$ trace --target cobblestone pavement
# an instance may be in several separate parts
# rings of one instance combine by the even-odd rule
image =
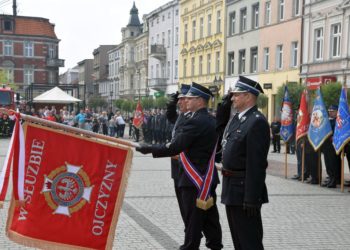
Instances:
[[[350,196],[348,192],[342,193],[337,189],[328,189],[313,185],[306,184],[284,178],[284,154],[270,154],[269,159],[269,173],[267,177],[267,184],[269,192],[270,202],[263,206],[262,212],[264,227],[264,244],[266,249],[350,249]],[[119,219],[113,249],[123,250],[134,249],[177,249],[183,240],[183,224],[181,220],[173,188],[173,183],[170,177],[170,159],[153,159],[149,156],[144,156],[136,152],[122,210]],[[9,241],[5,235],[5,228],[8,203],[6,201],[4,209],[0,210],[0,250],[7,249],[29,249],[16,244]],[[232,243],[223,205],[218,204],[223,232],[223,239],[224,249],[233,249]],[[0,169],[7,149],[8,140],[0,140]],[[288,155],[290,177],[296,172],[296,160],[294,155]],[[202,241],[201,249],[207,249]],[[219,185],[217,193],[222,193]]]

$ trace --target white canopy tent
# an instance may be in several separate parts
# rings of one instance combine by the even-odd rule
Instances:
[[[41,103],[60,104],[68,104],[72,103],[81,102],[82,100],[76,98],[68,94],[59,88],[57,87],[55,87],[51,89],[38,96],[33,99],[33,103]]]

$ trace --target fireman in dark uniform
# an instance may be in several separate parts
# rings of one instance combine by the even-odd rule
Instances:
[[[172,95],[168,103],[167,102],[166,116],[167,120],[175,126],[172,131],[171,142],[175,139],[176,135],[181,132],[182,127],[187,118],[192,114],[187,109],[185,101],[185,96],[189,90],[190,86],[186,84],[182,84],[180,89],[180,93],[176,93]],[[177,156],[171,158],[171,176],[174,181],[175,192],[179,206],[182,219],[185,222],[184,212],[179,185],[179,160]],[[177,105],[180,113],[178,115],[177,109]]]
[[[323,144],[321,148],[321,151],[324,155],[324,159],[326,167],[327,173],[329,177],[328,181],[322,184],[322,186],[325,186],[329,188],[336,188],[336,185],[340,183],[341,164],[341,160],[340,155],[337,155],[335,149],[333,145],[333,136],[331,136],[327,138],[327,139]],[[330,105],[328,109],[329,119],[332,128],[333,134],[334,132],[335,126],[338,108],[338,106],[336,105]]]
[[[264,115],[257,110],[256,104],[258,95],[263,92],[260,84],[250,79],[240,76],[232,92],[232,97],[233,107],[237,112],[227,125],[223,135],[222,143],[223,151],[222,161],[223,167],[222,171],[223,177],[222,198],[222,202],[226,207],[226,212],[229,225],[234,246],[236,250],[243,249],[252,249],[256,250],[263,249],[263,229],[261,215],[261,205],[268,202],[267,188],[265,183],[266,173],[266,169],[268,165],[267,159],[270,143],[270,130],[269,125]],[[216,112],[222,117],[222,109],[230,105],[230,102],[226,100]],[[217,127],[218,132],[222,131],[222,127]],[[217,124],[222,124],[219,118]]]
[[[3,114],[2,123],[1,121],[1,126],[0,130],[2,131],[2,137],[11,137],[12,135],[13,130],[14,126],[14,121],[10,119],[8,115],[7,114]]]
[[[210,160],[214,152],[217,139],[217,135],[215,129],[215,118],[209,114],[207,108],[208,102],[213,96],[211,92],[206,88],[193,82],[186,96],[186,101],[187,109],[192,112],[191,117],[186,120],[181,129],[181,133],[177,133],[172,142],[166,145],[151,145],[153,146],[143,145],[135,149],[143,154],[152,153],[154,157],[158,157],[175,156],[182,152],[186,155],[188,159],[195,167],[201,176],[205,176],[207,171]],[[210,249],[222,249],[222,234],[216,202],[216,195],[215,190],[219,181],[215,167],[214,169],[212,183],[210,187],[210,195],[213,202],[211,206],[206,209],[200,208],[197,197],[199,193],[195,185],[185,171],[184,165],[182,162],[179,174],[179,187],[184,208],[185,227],[185,237],[184,244],[179,248],[190,250],[199,249],[202,233],[206,236],[206,246]]]

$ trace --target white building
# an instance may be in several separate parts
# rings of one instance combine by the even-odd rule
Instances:
[[[150,89],[168,94],[175,93],[178,89],[178,68],[179,46],[179,40],[180,30],[179,23],[180,19],[179,14],[179,0],[174,0],[158,8],[147,15],[146,16],[148,26],[149,42],[148,74],[149,78],[148,85]]]

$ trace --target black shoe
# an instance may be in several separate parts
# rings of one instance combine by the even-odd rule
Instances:
[[[311,180],[310,184],[316,185],[314,184],[319,184],[319,181],[317,180]]]
[[[271,153],[276,153],[278,151],[271,151]]]
[[[295,176],[291,177],[291,179],[296,180],[301,179],[301,176],[297,175],[293,175]]]
[[[328,183],[327,188],[336,188],[337,187],[336,184],[329,184]]]
[[[320,185],[323,187],[328,187],[329,183],[330,182],[324,182]]]

